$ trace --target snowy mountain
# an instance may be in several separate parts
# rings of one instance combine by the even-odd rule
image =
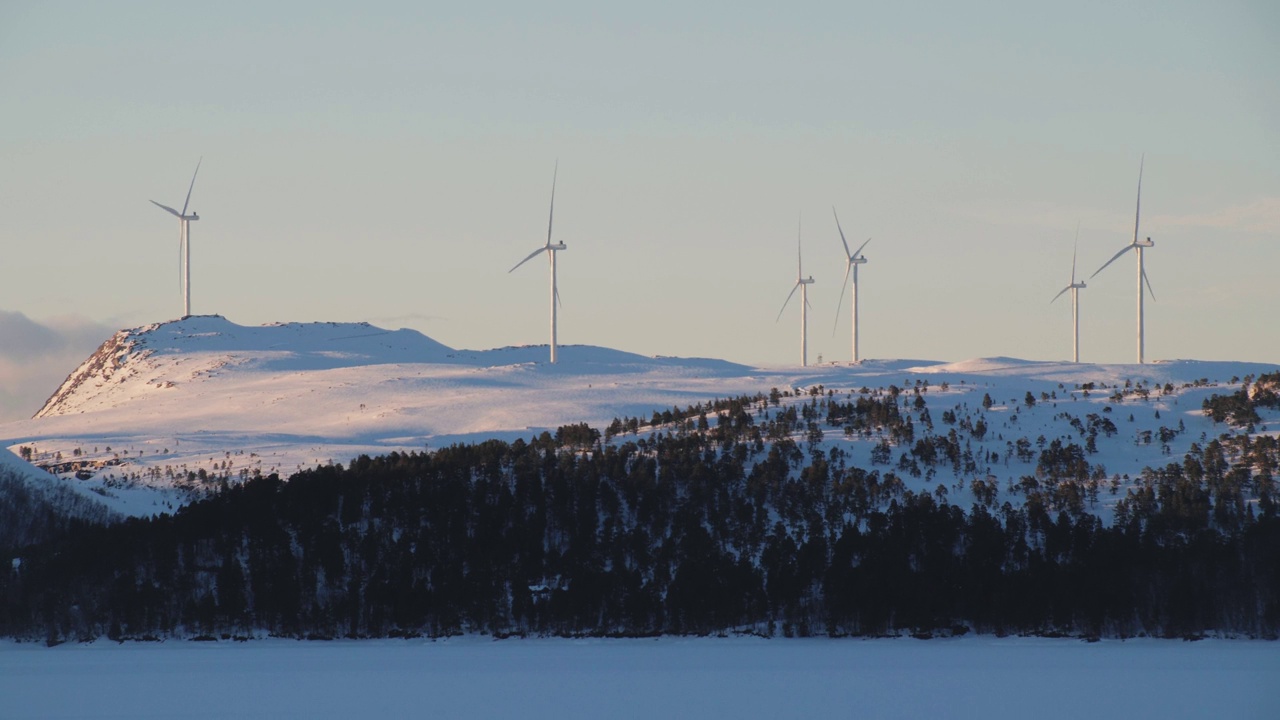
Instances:
[[[257,474],[281,473],[331,462],[347,463],[357,455],[434,448],[463,440],[528,438],[579,421],[600,429],[625,416],[649,419],[653,413],[715,399],[818,387],[845,394],[898,386],[908,391],[902,403],[920,427],[923,413],[907,401],[922,386],[934,433],[947,434],[943,413],[954,413],[960,428],[981,416],[991,432],[981,437],[963,433],[975,456],[982,452],[981,472],[1010,482],[1029,471],[1007,460],[1015,440],[1077,436],[1069,420],[1106,415],[1118,430],[1099,437],[1094,461],[1115,475],[1134,475],[1226,430],[1205,417],[1200,406],[1209,395],[1231,393],[1244,378],[1277,370],[1276,364],[1176,361],[1137,366],[1032,362],[1007,357],[951,363],[910,360],[884,360],[810,367],[754,368],[718,360],[649,357],[593,346],[564,346],[558,365],[546,364],[546,346],[512,347],[481,351],[455,350],[412,330],[387,330],[363,323],[291,323],[246,328],[218,316],[200,316],[118,332],[72,373],[33,419],[0,426],[0,444],[16,452],[25,446],[35,463],[68,479],[68,485],[125,513],[147,514],[175,507],[199,492]],[[870,463],[881,437],[842,436],[828,428],[824,444],[844,446],[855,460]],[[947,478],[930,474],[918,482],[930,488]],[[1178,429],[1175,437],[1156,442],[1161,428]]]
[[[109,407],[145,396],[138,383],[157,388],[172,388],[185,373],[192,381],[228,366],[262,370],[299,371],[406,362],[438,362],[452,352],[448,347],[410,330],[386,331],[364,323],[288,323],[254,328],[235,325],[219,316],[194,316],[181,321],[151,325],[116,333],[72,374],[34,417],[41,418]]]

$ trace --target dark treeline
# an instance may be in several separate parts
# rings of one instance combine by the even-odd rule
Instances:
[[[120,520],[120,516],[99,503],[93,501],[60,484],[51,478],[45,483],[27,477],[0,465],[0,557],[12,549],[49,541],[78,531],[83,527],[103,524]]]
[[[0,635],[47,640],[211,636],[373,637],[462,633],[580,635],[742,632],[787,635],[1037,633],[1100,636],[1235,634],[1274,638],[1280,630],[1280,525],[1274,495],[1275,442],[1234,447],[1215,441],[1179,462],[1144,474],[1124,498],[1110,527],[1076,503],[1055,502],[1058,492],[1091,481],[1086,449],[1055,440],[1027,457],[1030,471],[1002,503],[997,483],[974,478],[969,509],[947,503],[947,489],[913,493],[889,467],[868,469],[848,463],[843,449],[819,445],[824,425],[892,443],[913,463],[979,466],[1011,459],[973,452],[955,429],[917,436],[912,424],[932,425],[921,395],[892,392],[846,400],[818,394],[787,403],[761,396],[654,417],[649,437],[626,438],[630,420],[607,429],[610,442],[582,424],[531,440],[454,446],[430,453],[397,454],[303,472],[284,482],[274,476],[250,481],[167,516],[81,530],[23,551],[18,569],[0,573]],[[964,434],[987,433],[977,409]]]

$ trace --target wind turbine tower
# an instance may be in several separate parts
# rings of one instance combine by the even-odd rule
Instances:
[[[847,259],[846,274],[842,283],[841,295],[838,304],[835,324],[838,325],[838,318],[843,299],[844,288],[848,282],[851,273],[853,278],[852,289],[852,361],[856,363],[860,362],[858,324],[858,266],[867,263],[867,259],[860,253],[870,241],[870,237],[855,251],[850,253],[848,245],[841,227],[834,206],[833,213],[842,242]]]
[[[179,254],[181,291],[183,295],[183,320],[191,315],[190,306],[190,236],[189,223],[200,219],[197,212],[193,211],[188,216],[187,211],[193,187],[202,159],[200,158],[192,178],[183,208],[181,212],[152,200],[151,202],[179,219],[180,223],[180,241]]]
[[[1073,249],[1073,259],[1071,281],[1069,285],[1063,289],[1051,300],[1051,304],[1064,294],[1070,291],[1072,304],[1073,330],[1073,363],[1079,363],[1079,354],[1078,350],[1079,340],[1078,290],[1086,288],[1086,284],[1082,281],[1077,283],[1075,278],[1078,243],[1078,233],[1079,227],[1077,227],[1076,240],[1076,249]]]
[[[533,252],[514,266],[509,272],[510,273],[525,263],[544,252],[548,255],[550,271],[550,363],[555,364],[557,360],[557,312],[560,301],[557,286],[557,270],[556,253],[568,248],[563,242],[552,244],[552,229],[554,214],[554,202],[556,179],[558,172],[558,160],[553,175],[553,187],[552,187],[547,239],[546,244]]]
[[[800,234],[800,225],[798,221],[798,234],[797,238],[798,256],[798,271],[797,280],[780,311],[776,322],[780,319],[787,305],[797,289],[801,290],[801,366],[807,366],[807,310],[809,306],[807,299],[807,286],[815,282],[812,276],[805,278],[802,269],[802,258]]]
[[[1118,252],[1092,275],[1091,279],[1127,252],[1133,249],[1136,253],[1137,259],[1137,362],[1141,365],[1144,361],[1144,282],[1154,301],[1155,296],[1144,268],[1144,249],[1153,247],[1154,243],[1149,237],[1139,242],[1139,229],[1142,175],[1145,156],[1140,162],[1133,241]]]

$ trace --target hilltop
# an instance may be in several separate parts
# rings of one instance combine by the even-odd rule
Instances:
[[[157,399],[152,390],[168,390],[185,383],[199,383],[230,375],[236,377],[301,374],[322,371],[392,365],[425,365],[488,368],[537,363],[546,357],[545,346],[509,347],[482,351],[456,350],[411,329],[388,330],[365,323],[280,323],[254,327],[241,326],[213,314],[119,331],[70,375],[35,416],[40,418],[94,411]],[[598,347],[565,346],[562,364],[574,371],[590,370],[606,373],[628,373],[644,368],[679,368],[722,374],[746,369],[720,360],[655,358]]]
[[[843,393],[899,387],[913,392],[922,386],[936,432],[945,434],[944,411],[966,417],[982,408],[992,435],[966,439],[973,449],[1003,455],[1015,440],[1073,436],[1070,419],[1110,413],[1118,432],[1100,440],[1096,461],[1110,473],[1133,476],[1145,467],[1166,463],[1165,444],[1173,455],[1224,430],[1200,411],[1206,397],[1233,392],[1245,378],[1277,370],[1277,365],[1180,360],[1138,366],[1040,362],[998,357],[950,363],[908,359],[801,367],[758,368],[712,359],[651,357],[593,346],[564,346],[558,365],[546,364],[546,346],[458,350],[412,330],[388,330],[365,323],[285,323],[246,328],[219,316],[199,316],[117,332],[70,375],[33,419],[0,426],[0,443],[71,480],[70,486],[129,514],[146,514],[174,508],[196,494],[260,474],[288,474],[320,464],[347,463],[358,455],[439,448],[455,442],[533,437],[578,422],[603,430],[619,417],[640,418],[710,400],[781,391],[794,398],[815,387]],[[868,463],[880,437],[842,437],[828,428],[825,447],[842,446]],[[991,468],[992,475],[1013,481],[1024,468]],[[1181,424],[1182,430],[1166,444],[1148,439]],[[1026,395],[1050,401],[1025,406]]]

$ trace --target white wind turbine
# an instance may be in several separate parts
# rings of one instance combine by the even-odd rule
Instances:
[[[180,220],[180,237],[179,258],[181,278],[181,288],[183,295],[183,319],[191,316],[190,307],[190,242],[189,221],[199,221],[198,213],[193,212],[188,216],[187,211],[194,184],[202,158],[199,159],[181,212],[152,200],[151,202],[161,208],[175,216]]]
[[[1075,278],[1078,243],[1078,233],[1079,227],[1077,227],[1075,248],[1073,250],[1073,260],[1070,284],[1064,288],[1051,300],[1051,304],[1064,294],[1070,291],[1072,304],[1073,330],[1073,362],[1078,363],[1079,359],[1078,345],[1079,333],[1078,290],[1086,288],[1086,284],[1082,281],[1077,283]]]
[[[798,236],[797,240],[798,254],[798,271],[797,280],[780,311],[776,322],[780,319],[787,305],[797,289],[801,289],[801,366],[807,366],[807,310],[809,306],[807,299],[807,286],[815,282],[811,275],[808,279],[803,276],[800,240],[800,226],[798,222]]]
[[[840,299],[838,303],[835,325],[838,325],[839,312],[843,301],[843,292],[851,273],[853,278],[852,289],[852,359],[855,364],[860,361],[859,348],[858,321],[858,265],[867,263],[867,259],[860,253],[870,241],[870,237],[855,251],[850,253],[848,245],[841,227],[834,206],[833,213],[842,242],[847,259],[846,274],[842,283]],[[836,328],[833,325],[833,336]]]
[[[1140,161],[1140,169],[1137,193],[1137,203],[1135,213],[1135,225],[1133,241],[1118,252],[1092,275],[1091,279],[1127,252],[1133,249],[1136,253],[1137,259],[1137,362],[1141,365],[1144,361],[1144,282],[1154,301],[1155,296],[1144,268],[1143,249],[1155,246],[1150,237],[1140,242],[1138,238],[1140,211],[1142,174],[1145,155]]]
[[[554,364],[557,360],[557,309],[560,302],[557,286],[556,261],[556,252],[568,248],[563,242],[552,244],[552,225],[554,214],[554,200],[556,180],[558,173],[558,161],[553,174],[553,183],[548,228],[547,242],[514,266],[509,273],[545,251],[549,257],[551,282],[550,339],[550,362]]]

